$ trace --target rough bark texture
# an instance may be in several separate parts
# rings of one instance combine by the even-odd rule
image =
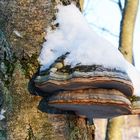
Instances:
[[[132,52],[133,44],[133,36],[135,21],[136,16],[138,7],[138,0],[125,0],[125,6],[123,14],[121,26],[120,39],[120,48],[119,48],[122,53],[126,59],[127,60],[131,63],[132,63],[133,59],[133,50]],[[122,130],[124,123],[124,117],[119,117],[117,118],[116,118],[108,120],[107,131],[106,140],[121,140],[123,139],[123,135]]]
[[[52,0],[13,0],[4,1],[6,0],[0,0],[0,28],[5,36],[0,36],[0,42],[2,38],[2,42],[0,45],[0,77],[1,101],[4,94],[4,102],[0,107],[6,109],[6,118],[0,122],[0,140],[55,140],[79,140],[92,140],[94,132],[91,126],[87,125],[85,120],[74,116],[54,114],[50,114],[44,113],[38,110],[38,104],[42,97],[37,97],[30,95],[27,89],[29,80],[32,75],[37,71],[38,64],[37,59],[43,40],[45,28],[50,25],[55,12],[54,7],[56,2]],[[63,0],[63,4],[66,4],[68,2]]]

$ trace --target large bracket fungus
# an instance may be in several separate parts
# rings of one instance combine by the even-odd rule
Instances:
[[[136,89],[140,86],[138,77],[140,76],[132,65],[128,63],[118,49],[113,46],[110,42],[100,36],[90,28],[84,17],[74,4],[66,6],[58,6],[58,11],[55,23],[58,23],[60,25],[53,31],[48,31],[48,34],[46,36],[46,42],[44,42],[42,50],[38,60],[40,61],[40,71],[31,81],[32,88],[31,93],[39,95],[45,97],[47,103],[46,107],[50,106],[59,110],[72,111],[76,113],[77,115],[89,118],[109,118],[122,115],[134,114],[138,113],[138,102],[131,103],[131,98],[136,91]],[[140,95],[136,93],[135,95]]]
[[[130,99],[133,94],[133,86],[131,81],[126,73],[119,70],[105,68],[101,66],[96,66],[96,69],[93,69],[94,66],[82,66],[77,68],[76,67],[71,70],[69,69],[70,72],[62,72],[63,68],[57,69],[56,71],[52,71],[52,68],[51,68],[45,72],[37,74],[32,81],[32,86],[34,86],[34,90],[31,91],[35,94],[45,97],[47,100],[47,106],[53,107],[60,110],[69,111],[74,111],[77,115],[91,119],[92,118],[111,118],[117,116],[124,115],[128,115],[133,113],[136,114],[138,113],[138,108],[135,107],[135,112],[132,108],[132,104]],[[134,105],[137,106],[134,102]]]

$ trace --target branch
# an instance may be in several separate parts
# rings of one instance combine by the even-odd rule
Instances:
[[[120,10],[121,14],[123,13],[123,9],[122,5],[121,0],[116,1],[114,0],[109,0],[117,4]]]
[[[121,13],[123,13],[123,8],[121,2],[121,0],[119,0],[118,3],[118,5],[120,9]]]
[[[88,23],[91,25],[92,25],[100,30],[101,30],[113,36],[118,38],[119,36],[113,33],[109,30],[103,27],[97,26],[97,25],[93,23]]]
[[[133,35],[134,31],[135,23],[138,7],[139,0],[127,0],[129,1],[125,1],[125,6],[122,19],[121,23],[120,38],[119,43],[120,49],[123,54],[128,61],[130,62],[134,61],[132,59],[133,55],[132,51],[133,43]]]

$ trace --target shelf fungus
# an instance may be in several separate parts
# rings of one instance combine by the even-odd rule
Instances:
[[[41,72],[33,78],[33,82],[34,90],[31,91],[35,94],[45,97],[47,102],[48,106],[61,110],[68,111],[72,111],[76,114],[83,117],[88,118],[111,118],[116,116],[132,114],[132,106],[130,98],[133,94],[133,86],[131,81],[126,73],[121,71],[117,69],[105,68],[100,65],[86,66],[77,66],[73,68],[63,66],[58,68],[53,65],[48,71]]]
[[[57,10],[55,23],[60,26],[52,31],[48,31],[45,37],[46,41],[43,43],[43,47],[41,51],[40,55],[38,59],[41,65],[39,73],[34,76],[30,83],[32,86],[31,93],[43,96],[46,104],[46,108],[56,108],[59,110],[64,110],[64,112],[71,111],[75,112],[77,115],[82,116],[89,118],[110,118],[115,116],[126,115],[131,114],[138,111],[137,106],[139,103],[134,102],[132,106],[131,97],[133,97],[133,93],[138,96],[140,93],[139,87],[140,85],[139,81],[140,75],[132,65],[126,61],[121,52],[108,41],[104,38],[91,29],[89,25],[84,17],[74,4],[71,4],[67,6],[57,5],[58,10]]]

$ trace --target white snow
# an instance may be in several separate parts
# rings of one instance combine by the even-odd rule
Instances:
[[[23,38],[23,37],[20,33],[19,31],[15,30],[12,32],[18,37]]]
[[[4,119],[5,119],[4,113],[7,111],[3,109],[1,109],[0,114],[0,121]]]
[[[126,61],[127,67],[126,71],[131,80],[133,84],[134,90],[134,95],[140,96],[140,72],[131,64],[124,59],[125,63]]]
[[[123,55],[119,52],[117,48],[112,45],[109,41],[100,36],[95,32],[93,30],[88,24],[83,16],[76,6],[73,4],[66,6],[58,6],[59,11],[57,14],[57,18],[56,23],[59,23],[59,27],[56,30],[48,32],[46,36],[46,42],[44,42],[43,47],[38,60],[39,60],[41,65],[42,65],[40,71],[44,70],[50,67],[50,66],[58,57],[67,52],[71,53],[66,57],[65,62],[64,60],[65,65],[71,65],[71,67],[73,67],[78,64],[83,65],[89,65],[98,64],[102,65],[106,67],[115,68],[113,67],[118,68],[121,70],[128,72],[129,75],[134,85],[135,91],[135,93],[140,95],[140,90],[138,90],[138,87],[140,87],[140,74],[136,72],[135,68],[124,59]]]
[[[81,13],[72,3],[71,5],[67,6],[60,6],[58,7],[59,11],[57,15],[57,20],[55,21],[59,23],[59,28],[54,31],[50,32],[46,35],[46,39],[47,41],[43,44],[43,48],[40,55],[39,60],[42,66],[41,70],[48,68],[57,58],[58,57],[67,52],[71,52],[68,56],[65,61],[65,65],[70,65],[73,67],[77,64],[82,63],[80,64],[86,65],[97,64],[101,64],[110,67],[118,67],[122,68],[122,65],[124,68],[124,62],[122,62],[122,57],[121,53],[111,53],[118,51],[110,42],[100,36],[95,32],[90,27]]]

